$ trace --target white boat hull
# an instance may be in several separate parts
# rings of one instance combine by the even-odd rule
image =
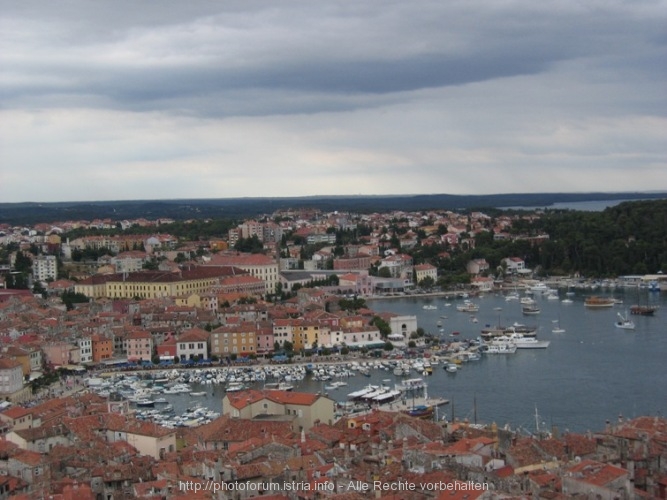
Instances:
[[[544,349],[548,347],[551,341],[541,341],[537,340],[533,342],[523,342],[519,341],[515,342],[517,349]]]

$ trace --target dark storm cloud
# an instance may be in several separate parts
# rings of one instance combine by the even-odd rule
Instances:
[[[0,165],[0,194],[4,200],[230,196],[441,192],[482,193],[558,190],[640,190],[664,184],[666,150],[667,0],[467,1],[224,1],[97,1],[0,0]]]
[[[636,51],[636,45],[644,46],[645,68],[656,68],[650,46],[664,42],[658,19],[641,18],[641,35],[621,4],[584,17],[578,4],[554,4],[551,8],[521,2],[498,7],[493,3],[476,5],[453,3],[372,3],[355,9],[339,3],[317,5],[302,3],[271,4],[259,2],[222,4],[196,3],[191,9],[178,2],[163,2],[158,10],[141,3],[66,3],[62,10],[54,10],[53,4],[34,2],[7,10],[5,21],[10,26],[55,26],[53,33],[25,35],[36,44],[35,51],[24,50],[23,57],[9,59],[9,66],[18,77],[4,81],[1,88],[4,106],[31,100],[59,105],[60,97],[81,95],[85,106],[96,96],[101,106],[147,110],[154,104],[185,111],[190,103],[228,92],[267,90],[330,95],[323,109],[328,110],[334,101],[344,110],[365,105],[363,101],[346,99],[352,94],[383,94],[470,83],[542,72],[558,62],[581,57],[599,57],[609,51]],[[319,111],[307,94],[296,112]],[[267,113],[287,112],[278,100],[265,108]],[[242,101],[236,101],[233,112],[244,115]],[[248,112],[252,115],[254,106],[248,101]]]

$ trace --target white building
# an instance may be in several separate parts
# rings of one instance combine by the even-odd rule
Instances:
[[[506,274],[524,274],[527,272],[531,272],[525,267],[525,263],[523,259],[516,257],[510,257],[502,260],[506,267]]]
[[[23,382],[24,378],[23,373],[23,367],[21,363],[15,359],[4,358],[0,358],[0,394],[11,394],[20,390],[23,388]]]
[[[191,359],[208,359],[209,353],[208,347],[209,333],[204,330],[197,328],[193,328],[182,333],[177,340],[177,356],[183,361]]]
[[[34,258],[32,267],[33,271],[33,276],[36,281],[45,281],[49,278],[53,280],[57,280],[57,261],[56,256],[48,255],[46,256],[38,256]]]
[[[424,279],[429,278],[434,281],[433,283],[437,282],[438,277],[437,274],[437,268],[427,263],[418,265],[414,267],[416,283],[420,284]]]
[[[379,266],[379,269],[387,268],[391,277],[394,278],[401,278],[409,282],[412,282],[413,274],[413,261],[411,257],[403,254],[397,255],[390,255],[382,260]]]
[[[358,348],[376,346],[384,344],[384,340],[378,329],[371,327],[357,328],[341,328],[329,331],[329,339],[325,338],[321,345],[327,347],[344,346]]]
[[[110,261],[115,267],[117,273],[131,273],[143,270],[143,265],[148,259],[148,255],[144,252],[138,251],[133,251],[123,252],[114,257],[112,257]]]
[[[79,348],[80,354],[80,363],[93,363],[92,344],[92,340],[89,338],[81,338],[77,340],[77,344]]]

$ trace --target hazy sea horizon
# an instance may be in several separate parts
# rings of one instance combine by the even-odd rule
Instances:
[[[601,211],[627,201],[643,201],[640,199],[621,199],[619,200],[600,200],[573,202],[561,202],[548,205],[524,206],[496,207],[503,210],[541,210],[545,209],[560,210],[591,211]]]

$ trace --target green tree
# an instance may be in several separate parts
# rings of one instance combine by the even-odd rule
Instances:
[[[385,278],[391,278],[391,272],[389,268],[387,267],[379,267],[379,268],[377,272],[378,277]]]
[[[47,292],[43,285],[40,283],[42,282],[36,281],[33,287],[33,293],[41,295],[45,299],[47,295]]]
[[[69,292],[67,291],[62,294],[61,299],[66,306],[67,310],[71,310],[74,308],[74,304],[79,303],[87,303],[90,299],[85,295],[81,293],[73,292]]]
[[[371,325],[373,325],[377,327],[380,333],[384,338],[391,334],[391,328],[387,322],[382,318],[378,316],[374,316],[371,321]]]
[[[263,252],[264,248],[263,243],[259,239],[257,235],[253,235],[248,238],[239,238],[235,245],[234,244],[234,249],[241,252],[254,253],[259,253]]]
[[[427,276],[421,280],[418,284],[418,285],[424,289],[428,290],[432,288],[435,284],[435,280],[430,276]]]

